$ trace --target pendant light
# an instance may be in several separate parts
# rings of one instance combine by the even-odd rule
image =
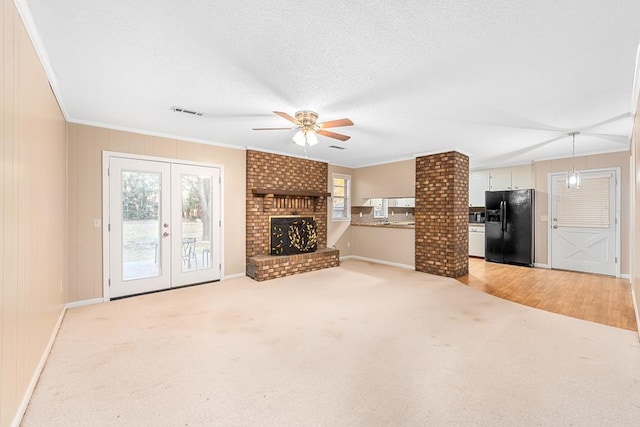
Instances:
[[[576,190],[580,188],[580,176],[579,172],[575,168],[575,136],[581,132],[576,131],[568,134],[572,136],[572,166],[571,170],[567,172],[566,182],[568,189],[576,189]]]

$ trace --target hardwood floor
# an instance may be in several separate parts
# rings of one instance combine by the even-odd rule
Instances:
[[[501,298],[539,309],[620,328],[637,331],[637,326],[632,303],[631,288],[628,280],[592,274],[537,268],[531,268],[487,262],[483,259],[469,257],[469,274],[458,278],[459,281],[471,287]]]

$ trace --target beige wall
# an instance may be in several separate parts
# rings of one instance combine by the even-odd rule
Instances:
[[[621,213],[621,274],[629,274],[629,235],[629,215],[630,205],[628,196],[630,191],[629,162],[629,152],[612,153],[578,157],[536,162],[534,164],[535,186],[536,194],[535,253],[535,264],[549,264],[548,253],[548,228],[551,223],[540,221],[540,217],[548,214],[548,173],[567,172],[574,163],[577,170],[585,170],[605,168],[620,167],[621,171],[620,183]]]
[[[415,197],[415,159],[353,169],[352,178],[352,206],[361,206],[365,200],[374,197]],[[350,232],[351,250],[348,254],[379,260],[407,265],[415,265],[415,231],[411,229],[379,228],[352,226]]]
[[[1,0],[2,67],[0,74],[0,100],[2,104],[0,122],[2,136],[0,149],[0,426],[9,426],[20,411],[22,402],[64,308],[66,288],[66,160],[65,123],[33,47],[11,0]]]
[[[352,193],[352,205],[357,206],[362,205],[365,199],[374,198],[405,197],[415,197],[415,159],[410,160],[402,161],[354,169]]]
[[[415,266],[415,230],[411,228],[402,229],[398,228],[375,227],[365,226],[352,226],[352,255],[411,266]]]
[[[245,273],[245,260],[245,151],[127,132],[69,123],[67,127],[68,139],[69,181],[69,247],[68,268],[69,276],[68,301],[80,301],[102,297],[103,293],[102,272],[102,229],[93,227],[93,220],[102,217],[102,151],[110,151],[224,165],[224,272],[226,276]]]
[[[332,221],[332,200],[330,197],[327,204],[327,247],[334,247],[340,251],[340,257],[347,256],[352,254],[352,242],[350,222],[348,221]],[[353,169],[332,165],[328,165],[328,182],[327,191],[332,193],[332,174],[337,173],[352,176],[352,196],[354,183],[353,179],[354,173]]]

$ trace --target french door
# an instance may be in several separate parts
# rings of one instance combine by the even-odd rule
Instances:
[[[580,173],[580,189],[566,189],[566,174],[555,174],[551,176],[551,226],[550,230],[551,268],[619,276],[618,249],[619,234],[616,216],[617,208],[617,170],[606,170],[584,171]]]
[[[221,271],[220,258],[221,239],[220,232],[220,168],[197,166],[166,162],[110,157],[109,162],[109,293],[112,298],[162,290],[180,286],[219,280]]]

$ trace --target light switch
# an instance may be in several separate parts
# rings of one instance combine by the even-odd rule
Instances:
[[[548,216],[546,215],[541,215],[540,217],[540,221],[543,222],[548,222]]]
[[[93,220],[93,224],[94,228],[101,228],[101,220],[100,218],[96,218]]]

